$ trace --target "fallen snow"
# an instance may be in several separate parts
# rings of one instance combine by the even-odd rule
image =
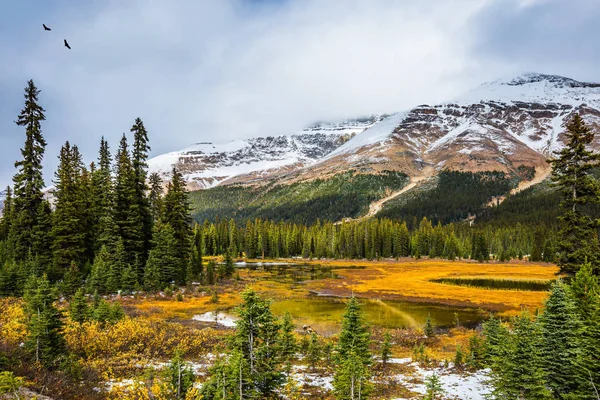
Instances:
[[[213,312],[207,312],[207,313],[196,315],[191,318],[196,321],[205,322],[211,322],[219,324],[223,326],[230,327],[235,327],[237,322],[238,318],[221,312],[217,313]]]

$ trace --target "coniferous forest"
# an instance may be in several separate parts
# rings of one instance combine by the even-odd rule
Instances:
[[[406,373],[397,360],[407,352],[415,365],[437,371],[427,377],[421,399],[445,398],[438,365],[453,374],[474,376],[487,370],[489,395],[499,399],[597,399],[600,382],[600,245],[598,238],[600,187],[595,176],[600,156],[588,147],[595,135],[576,114],[567,127],[567,145],[552,158],[552,182],[512,196],[496,207],[481,206],[516,186],[516,178],[493,172],[467,174],[444,170],[434,190],[411,201],[394,203],[376,218],[340,222],[344,208],[354,217],[376,198],[377,187],[401,188],[407,183],[406,175],[387,172],[377,177],[337,176],[327,199],[310,197],[310,187],[274,188],[275,204],[261,203],[243,215],[216,204],[203,220],[193,219],[191,202],[211,201],[210,194],[188,194],[183,176],[174,168],[168,183],[147,169],[151,135],[138,117],[117,145],[102,139],[93,162],[87,162],[75,143],[68,141],[61,147],[51,193],[45,191],[42,164],[47,155],[43,127],[46,116],[40,91],[31,80],[25,88],[25,103],[16,121],[25,136],[0,221],[0,371],[0,394],[20,396],[25,386],[52,398],[217,399],[333,398],[338,399],[392,398],[409,390],[391,378]],[[326,335],[296,321],[289,312],[278,314],[271,299],[282,287],[265,284],[233,262],[257,260],[348,261],[390,270],[395,262],[438,260],[442,265],[485,265],[548,269],[559,266],[539,309],[506,314],[499,306],[476,327],[462,325],[457,312],[452,326],[436,326],[429,313],[423,326],[386,327],[370,325],[366,311],[368,288],[348,296],[335,333]],[[235,313],[233,330],[182,322],[186,304],[192,310]],[[329,377],[326,393],[317,385],[308,391],[307,377]],[[336,198],[336,190],[345,185],[367,194],[357,197],[355,192]],[[283,212],[293,191],[300,208]],[[209,365],[201,375],[194,367],[193,360]],[[129,387],[105,383],[129,379]],[[243,203],[248,193],[236,188]],[[312,189],[328,184],[317,180]],[[477,211],[477,220],[466,219]],[[340,209],[331,205],[339,199]]]

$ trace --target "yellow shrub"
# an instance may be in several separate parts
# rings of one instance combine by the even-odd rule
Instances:
[[[4,345],[11,346],[15,346],[23,342],[27,334],[26,317],[23,310],[22,305],[20,300],[13,299],[7,298],[9,299],[0,299],[0,341],[2,341]]]

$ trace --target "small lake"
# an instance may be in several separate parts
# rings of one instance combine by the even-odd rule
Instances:
[[[359,298],[368,323],[372,325],[388,328],[423,327],[429,314],[434,324],[439,327],[449,327],[454,325],[456,313],[461,325],[472,326],[488,318],[489,313],[478,309],[439,305],[428,303],[418,303],[403,301]],[[309,325],[319,332],[331,333],[333,326],[339,327],[345,308],[347,299],[343,298],[312,295],[305,297],[274,300],[271,307],[275,314],[281,316],[287,311],[292,315],[297,326]],[[237,268],[248,269],[249,275],[255,279],[265,281],[273,281],[288,284],[290,289],[301,287],[307,281],[322,279],[340,279],[338,273],[345,269],[354,268],[365,268],[360,266],[334,268],[311,264],[259,263],[236,263]],[[196,320],[214,321],[214,315],[195,316]],[[222,317],[228,316],[235,318],[232,310],[222,310]]]

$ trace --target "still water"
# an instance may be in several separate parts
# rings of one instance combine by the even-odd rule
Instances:
[[[427,303],[418,303],[394,300],[383,300],[375,298],[360,299],[368,324],[389,328],[418,327],[424,325],[429,314],[434,324],[439,327],[448,327],[454,325],[457,317],[460,325],[473,326],[487,318],[489,314],[481,310],[469,308],[438,305]],[[270,307],[276,315],[283,315],[287,310],[291,314],[297,325],[307,325],[316,329],[329,330],[333,326],[339,325],[344,312],[347,299],[341,298],[313,295],[303,298],[292,298],[275,300]],[[341,279],[336,271],[351,268],[365,268],[360,266],[348,267],[336,269],[327,266],[277,263],[238,263],[236,267],[248,269],[251,277],[256,270],[255,279],[267,281],[275,281],[288,284],[290,288],[297,288],[307,281],[322,279]],[[232,309],[224,312],[233,317]],[[199,318],[212,318],[200,316]]]

